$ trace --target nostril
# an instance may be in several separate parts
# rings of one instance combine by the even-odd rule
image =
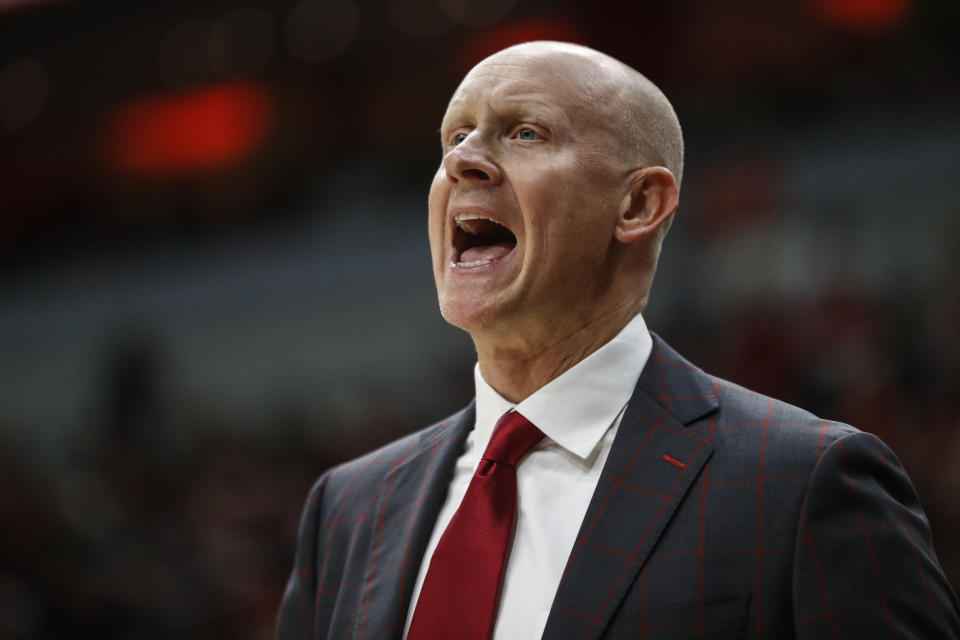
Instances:
[[[488,174],[481,170],[473,168],[462,171],[462,178],[472,179],[487,180],[490,179]]]

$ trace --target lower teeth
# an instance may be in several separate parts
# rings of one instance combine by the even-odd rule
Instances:
[[[470,262],[462,262],[458,261],[456,264],[460,267],[474,267],[489,263],[494,260],[490,258],[484,258],[478,261]]]

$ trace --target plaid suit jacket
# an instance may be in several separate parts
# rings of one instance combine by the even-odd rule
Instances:
[[[654,335],[654,349],[634,391],[566,567],[543,637],[547,639],[838,638],[960,639],[957,600],[937,562],[926,517],[907,476],[894,454],[877,438],[846,425],[830,422],[699,371]],[[277,631],[280,640],[400,638],[418,568],[474,415],[472,405],[448,419],[325,473],[312,488],[302,517],[294,569],[282,602]]]

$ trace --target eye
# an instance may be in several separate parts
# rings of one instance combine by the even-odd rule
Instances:
[[[533,129],[529,127],[523,127],[519,129],[517,135],[518,139],[529,141],[535,140],[540,138],[540,135]]]
[[[458,133],[454,136],[453,141],[454,146],[455,145],[459,145],[461,143],[466,139],[467,135],[466,133]]]

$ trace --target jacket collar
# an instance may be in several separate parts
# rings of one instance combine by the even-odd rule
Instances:
[[[698,474],[712,453],[712,444],[686,430],[686,425],[718,409],[716,388],[711,379],[672,350],[662,339],[654,334],[654,346],[649,360],[638,381],[564,572],[543,637],[551,640],[573,638],[596,640],[601,636],[640,572],[649,555]]]

